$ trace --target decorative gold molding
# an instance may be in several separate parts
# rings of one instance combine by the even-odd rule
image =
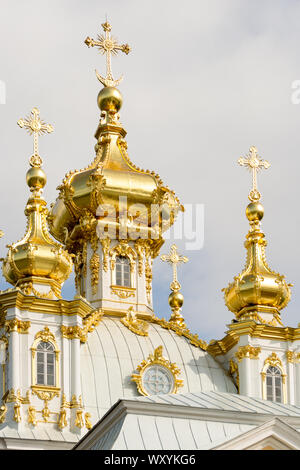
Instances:
[[[133,307],[130,307],[127,312],[126,316],[121,319],[121,322],[130,330],[136,334],[142,336],[148,336],[148,331],[149,325],[146,321],[137,319],[135,312],[134,313]]]
[[[102,309],[96,309],[88,315],[83,319],[83,327],[77,326],[78,325],[73,326],[69,326],[61,325],[61,332],[63,337],[70,340],[75,339],[80,339],[81,342],[84,343],[87,341],[87,337],[88,333],[92,332],[102,319],[104,313]]]
[[[39,331],[35,336],[35,343],[39,342],[36,340],[39,340],[45,342],[52,342],[55,347],[55,349],[57,349],[57,345],[56,341],[55,336],[49,329],[46,325],[43,330]]]
[[[286,354],[287,360],[289,363],[299,363],[300,361],[300,353],[295,353],[297,352],[289,350],[285,352],[287,353]]]
[[[58,387],[47,386],[37,385],[31,385],[32,393],[36,395],[39,399],[44,401],[45,402],[51,401],[55,396],[59,397],[60,392],[60,388]]]
[[[83,334],[83,328],[77,325],[73,326],[69,326],[61,325],[61,329],[62,337],[63,337],[70,340],[75,339],[81,339]]]
[[[239,370],[238,365],[232,358],[229,363],[229,375],[235,380],[237,387],[239,393],[239,385],[240,387],[239,378]]]
[[[240,346],[235,354],[235,355],[238,360],[238,362],[241,362],[244,358],[257,359],[259,358],[259,355],[261,351],[261,348],[259,347],[254,347],[250,345],[246,345],[244,346]]]
[[[122,299],[126,299],[131,297],[135,297],[136,293],[136,289],[134,288],[127,287],[123,286],[117,286],[111,285],[110,288],[111,288],[111,292],[116,295],[120,298]]]
[[[18,423],[20,423],[21,422],[20,403],[16,402],[18,403],[15,403],[13,410],[14,408],[14,411],[13,420]]]
[[[28,410],[28,424],[32,424],[34,426],[38,425],[37,424],[36,411],[35,407],[31,406],[29,406],[27,412]]]
[[[7,408],[5,404],[4,404],[0,406],[0,422],[1,424],[5,422],[6,415],[7,411]]]
[[[192,334],[188,328],[180,326],[173,322],[168,321],[164,319],[160,319],[154,316],[153,316],[151,320],[151,322],[157,324],[166,329],[174,331],[178,336],[183,336],[189,340],[191,344],[195,346],[200,348],[205,351],[207,350],[207,343],[199,338],[198,334]]]
[[[90,430],[92,428],[92,424],[90,420],[91,416],[91,414],[87,412],[87,414],[86,412],[84,417],[85,421],[85,425],[88,430]]]
[[[23,397],[22,398],[20,389],[17,390],[15,394],[15,391],[13,387],[12,389],[8,390],[4,396],[3,397],[3,401],[6,403],[18,403],[16,402],[23,404],[30,404],[30,390],[27,390],[25,397]]]
[[[272,352],[271,355],[266,358],[264,362],[264,366],[270,366],[279,367],[283,372],[283,366],[282,362],[275,352]]]
[[[133,272],[135,264],[135,260],[137,256],[135,252],[131,246],[129,245],[127,240],[120,240],[120,242],[114,247],[109,251],[109,253],[111,257],[111,270],[115,269],[116,256],[121,256],[128,257],[130,261],[130,268],[131,272]]]
[[[149,355],[147,360],[143,360],[137,367],[138,374],[132,374],[131,379],[133,381],[137,384],[138,392],[145,396],[149,396],[143,386],[143,375],[147,368],[153,365],[157,364],[162,366],[169,370],[173,377],[174,384],[173,389],[170,393],[177,393],[179,387],[183,386],[183,380],[176,378],[181,372],[177,365],[175,363],[171,363],[168,359],[164,358],[162,354],[163,346],[158,346],[154,351],[154,353]]]
[[[79,428],[83,428],[84,426],[83,414],[83,410],[81,409],[77,409],[76,411],[75,426]]]
[[[60,410],[59,416],[58,417],[58,421],[57,423],[59,428],[62,429],[67,426],[66,409],[62,407]]]
[[[5,321],[5,328],[7,333],[16,332],[20,334],[28,334],[31,323],[30,321],[23,321],[16,318],[8,320]]]
[[[109,250],[111,241],[108,237],[104,239],[100,239],[100,242],[102,246],[103,256],[102,267],[103,265],[103,269],[106,273],[108,271],[109,263],[108,265]]]
[[[24,294],[29,295],[33,294],[37,297],[44,299],[49,299],[62,298],[61,293],[61,286],[57,281],[53,280],[52,280],[49,291],[44,293],[39,291],[33,287],[33,280],[30,280],[26,281],[18,282],[17,285]],[[45,284],[45,280],[37,278],[36,283],[38,283],[42,284],[41,280],[42,282],[43,280]],[[50,282],[48,279],[46,283]]]
[[[285,374],[283,364],[282,362],[275,352],[272,352],[271,355],[266,358],[264,362],[263,368],[261,372],[262,380],[262,395],[263,399],[267,399],[266,380],[266,372],[269,366],[277,367],[281,372],[282,381],[283,403],[287,403],[287,388],[286,379],[287,375]]]
[[[0,291],[1,301],[2,308],[6,310],[12,307],[16,307],[20,310],[27,311],[29,310],[34,313],[61,315],[59,316],[65,315],[70,316],[77,315],[84,317],[92,311],[93,307],[88,302],[78,298],[70,301],[60,299],[58,300],[43,299],[33,296],[26,296],[20,289],[17,288],[13,289],[9,289],[5,291]]]

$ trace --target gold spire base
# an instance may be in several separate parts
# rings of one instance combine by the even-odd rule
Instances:
[[[244,321],[253,320],[258,323],[265,325],[272,326],[284,326],[281,320],[280,313],[278,309],[274,307],[263,306],[259,305],[255,305],[253,306],[249,306],[242,309],[236,314],[236,318],[240,321]]]
[[[169,321],[170,323],[175,324],[181,328],[186,328],[186,324],[185,324],[183,316],[180,313],[180,309],[172,309],[173,312],[171,316]]]
[[[62,298],[61,293],[61,284],[57,281],[53,279],[49,279],[41,277],[35,276],[31,276],[21,279],[16,283],[16,287],[19,287],[22,292],[26,295],[32,295],[40,298],[53,300]]]

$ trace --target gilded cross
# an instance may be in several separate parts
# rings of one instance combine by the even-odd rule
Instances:
[[[33,155],[29,158],[30,165],[33,167],[40,167],[42,164],[42,159],[39,154],[38,143],[38,137],[43,135],[46,133],[52,133],[54,129],[51,124],[46,124],[40,117],[40,112],[37,108],[33,108],[29,116],[25,118],[21,118],[17,123],[21,128],[25,128],[30,135],[34,134],[33,135],[33,145],[34,151]]]
[[[98,40],[91,39],[90,37],[86,37],[85,43],[88,47],[92,47],[97,46],[101,53],[106,55],[106,78],[102,77],[96,70],[96,75],[99,81],[106,87],[114,87],[118,85],[123,79],[122,75],[119,79],[115,80],[113,78],[111,66],[111,55],[117,55],[119,51],[123,51],[127,56],[131,49],[128,44],[118,44],[117,40],[111,36],[110,32],[112,28],[110,24],[107,21],[101,25],[103,29],[105,34],[99,34],[97,37]]]
[[[173,280],[170,286],[171,290],[176,291],[180,290],[181,286],[177,278],[177,265],[181,263],[186,263],[188,260],[188,258],[184,256],[179,255],[177,249],[177,245],[173,244],[170,249],[170,253],[167,255],[162,255],[161,258],[162,261],[165,261],[172,265],[173,273]]]
[[[261,196],[257,188],[257,172],[261,169],[268,169],[270,166],[270,162],[263,160],[258,156],[258,152],[255,146],[251,146],[249,152],[249,154],[245,157],[240,157],[238,162],[241,166],[245,166],[248,170],[252,171],[252,188],[248,196],[249,200],[253,202],[256,202],[260,200]]]

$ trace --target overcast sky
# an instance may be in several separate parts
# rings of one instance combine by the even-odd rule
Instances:
[[[204,246],[201,250],[186,251],[185,239],[177,243],[190,262],[179,268],[179,278],[185,298],[183,313],[190,329],[207,340],[220,338],[233,317],[224,304],[222,290],[242,269],[245,262],[244,238],[248,230],[245,210],[251,180],[248,172],[237,165],[237,158],[248,153],[250,145],[256,145],[261,156],[271,162],[271,168],[259,176],[259,188],[262,192],[265,209],[263,228],[268,241],[267,259],[271,268],[283,274],[294,284],[291,303],[281,312],[284,325],[296,326],[300,320],[299,312],[300,298],[299,188],[300,106],[291,102],[292,83],[300,78],[300,2],[295,0],[188,0],[184,2],[177,0],[87,0],[25,0],[0,0],[0,80],[6,84],[6,104],[0,104],[1,199],[1,228],[6,234],[0,241],[0,256],[6,255],[6,244],[17,240],[23,235],[25,227],[24,209],[28,195],[25,177],[32,148],[31,138],[15,124],[18,119],[27,115],[34,105],[40,108],[42,118],[55,126],[55,133],[40,139],[40,149],[48,179],[44,194],[49,205],[57,196],[56,188],[68,170],[87,166],[94,157],[94,134],[100,117],[96,102],[99,85],[94,73],[95,67],[103,75],[105,71],[105,59],[94,49],[88,49],[84,42],[87,35],[95,38],[107,16],[113,27],[112,33],[122,42],[131,44],[132,53],[113,58],[113,73],[117,77],[124,72],[124,80],[120,86],[124,99],[121,120],[128,133],[127,139],[129,155],[138,166],[157,171],[167,185],[174,189],[183,204],[204,204],[205,212]],[[172,269],[158,259],[154,267],[154,302],[156,315],[169,318],[168,296]],[[65,285],[64,292],[68,299],[73,297],[73,277]],[[167,241],[161,252],[165,254],[172,241]],[[2,280],[0,287],[5,289],[8,285]]]

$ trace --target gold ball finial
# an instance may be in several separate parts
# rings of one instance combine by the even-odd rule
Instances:
[[[184,301],[184,297],[181,292],[177,291],[173,291],[169,296],[168,301],[170,306],[172,310],[175,309],[181,309],[182,306]]]
[[[246,215],[248,219],[250,222],[255,221],[261,221],[264,215],[264,208],[261,203],[257,202],[252,202],[247,206],[246,211]]]
[[[41,168],[37,167],[32,167],[27,171],[26,178],[26,182],[30,189],[43,189],[47,181],[46,175],[44,171]]]
[[[118,112],[120,109],[122,105],[123,101],[122,95],[119,90],[113,87],[105,87],[99,92],[98,96],[97,101],[99,107],[101,111],[109,111]]]

